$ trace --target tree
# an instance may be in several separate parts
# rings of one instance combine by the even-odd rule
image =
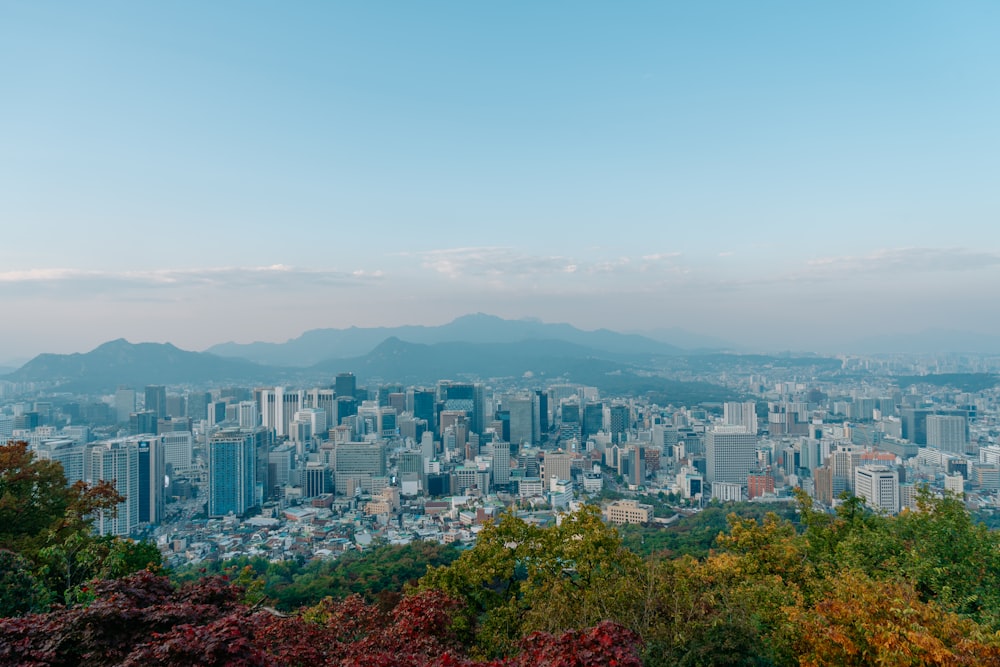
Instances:
[[[799,630],[793,646],[801,665],[812,667],[886,665],[947,665],[951,666],[997,664],[1000,660],[1000,642],[997,635],[983,632],[975,623],[943,610],[935,604],[921,601],[913,588],[905,583],[874,580],[857,571],[846,571],[829,580],[828,593],[809,608],[791,607],[787,609],[790,623]]]
[[[123,498],[109,481],[92,485],[80,482],[68,487],[59,462],[35,459],[24,442],[10,442],[0,447],[0,548],[14,551],[30,563],[33,576],[47,588],[50,593],[44,598],[72,603],[80,599],[81,587],[91,579],[117,577],[148,567],[158,568],[162,559],[155,545],[110,537],[96,537],[91,530],[92,517],[99,511],[113,512]]]
[[[527,523],[509,513],[502,516],[498,524],[484,528],[473,548],[465,552],[451,565],[431,569],[418,585],[422,589],[437,589],[465,603],[457,618],[459,632],[468,638],[474,637],[479,651],[487,657],[509,653],[523,637],[534,631],[559,632],[593,626],[603,620],[616,620],[629,626],[643,613],[635,608],[644,599],[639,592],[646,568],[639,557],[625,549],[615,530],[604,523],[596,506],[585,506],[578,511],[563,517],[557,526],[542,528]]]

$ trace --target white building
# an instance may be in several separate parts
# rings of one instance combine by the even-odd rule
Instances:
[[[855,471],[855,495],[865,500],[869,507],[877,511],[883,511],[890,514],[897,514],[900,508],[899,493],[899,485],[897,473],[889,467],[876,465],[859,466]]]

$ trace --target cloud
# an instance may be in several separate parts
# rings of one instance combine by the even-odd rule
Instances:
[[[113,270],[91,270],[67,268],[56,268],[0,271],[0,288],[7,292],[25,292],[47,290],[77,294],[86,293],[126,292],[132,290],[202,288],[285,288],[309,285],[332,286],[351,286],[379,280],[385,275],[380,271],[369,272],[361,270],[350,272],[322,269],[302,269],[279,264],[259,267],[218,267],[187,269]]]
[[[925,272],[933,271],[942,272],[966,271],[992,267],[1000,265],[1000,254],[994,252],[974,250],[965,248],[937,248],[905,247],[879,250],[867,255],[831,257],[810,260],[806,263],[807,272],[817,275],[831,274]]]
[[[479,278],[495,281],[499,279],[512,280],[550,276],[554,278],[565,277],[631,275],[669,264],[680,257],[680,253],[661,253],[642,256],[638,258],[623,256],[610,259],[588,259],[554,255],[538,255],[524,252],[508,247],[460,247],[434,250],[409,254],[419,259],[422,267],[452,279],[474,279]]]

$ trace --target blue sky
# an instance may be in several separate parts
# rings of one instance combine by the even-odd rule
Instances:
[[[0,301],[17,321],[0,329],[0,361],[47,351],[83,351],[111,338],[169,341],[193,350],[226,340],[284,340],[316,326],[437,324],[471,311],[631,330],[677,326],[763,347],[821,347],[875,333],[939,327],[995,332],[1000,318],[992,306],[1000,279],[1000,39],[1000,6],[992,2],[700,2],[573,2],[337,2],[3,3],[0,7]]]

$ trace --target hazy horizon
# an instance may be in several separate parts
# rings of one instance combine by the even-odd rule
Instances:
[[[220,342],[285,341],[317,327],[438,325],[475,311],[626,332],[675,327],[758,349],[826,350],[869,336],[942,329],[991,335],[1000,330],[995,293],[1000,281],[1000,202],[994,193],[1000,164],[1000,60],[1000,6],[990,3],[885,2],[814,6],[791,2],[680,4],[658,2],[488,5],[460,3],[372,5],[307,2],[281,6],[252,2],[145,4],[98,2],[75,5],[13,4],[0,8],[0,65],[6,92],[0,112],[0,302],[5,306],[0,363],[46,352],[82,352],[117,338],[202,350]]]

